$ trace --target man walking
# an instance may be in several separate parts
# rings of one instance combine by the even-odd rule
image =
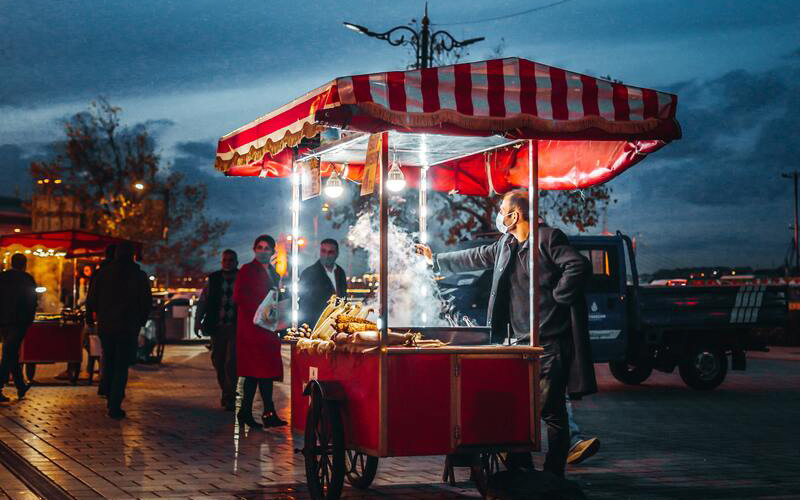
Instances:
[[[0,273],[0,337],[3,341],[2,352],[2,358],[0,362],[0,402],[10,401],[2,392],[2,388],[9,382],[9,374],[13,375],[19,399],[23,399],[30,386],[25,383],[19,361],[19,351],[26,332],[34,319],[37,302],[35,281],[31,275],[25,272],[27,260],[23,254],[16,253],[11,257],[11,268]]]
[[[304,270],[300,276],[299,282],[300,290],[299,305],[301,318],[300,324],[305,323],[313,327],[324,309],[331,296],[345,297],[347,293],[347,284],[345,272],[339,265],[335,264],[339,254],[339,246],[337,241],[333,239],[324,239],[321,243],[318,261]]]
[[[133,260],[133,246],[127,242],[117,244],[113,261],[96,273],[87,302],[89,309],[95,312],[104,355],[102,379],[108,392],[108,414],[111,418],[121,419],[126,416],[121,407],[125,394],[128,376],[128,369],[135,357],[139,330],[145,324],[152,306],[152,301],[149,278]],[[90,327],[94,324],[95,318],[86,316]]]
[[[588,331],[573,328],[573,307],[586,307],[582,290],[592,271],[588,260],[570,245],[564,233],[541,223],[539,229],[539,249],[540,275],[538,279],[540,307],[540,343],[544,351],[540,358],[541,416],[547,426],[549,447],[543,469],[563,478],[570,442],[570,437],[565,397],[568,385],[580,387],[568,390],[572,394],[588,394],[597,390],[591,360],[583,358],[588,344]],[[499,344],[511,331],[517,343],[528,344],[531,330],[529,312],[529,248],[528,193],[524,190],[514,190],[504,196],[496,221],[497,228],[503,235],[496,243],[466,250],[433,255],[429,247],[418,244],[417,251],[428,257],[441,272],[459,272],[487,269],[494,269],[487,320],[490,327],[493,341]],[[587,362],[591,372],[585,370]]]
[[[234,411],[237,381],[236,366],[236,307],[233,301],[233,291],[238,268],[238,259],[235,250],[228,249],[222,252],[221,269],[210,274],[198,302],[194,328],[196,333],[201,330],[212,339],[211,360],[217,374],[217,378],[221,391],[221,406],[227,411]]]

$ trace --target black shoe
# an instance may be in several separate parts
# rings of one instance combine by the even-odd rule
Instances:
[[[600,445],[599,439],[595,437],[579,440],[570,448],[567,460],[567,464],[579,464],[594,455],[599,451]]]
[[[10,402],[11,400],[3,394],[0,391],[0,403],[6,402]]]
[[[237,415],[237,419],[240,426],[247,426],[253,429],[261,429],[262,425],[257,423],[253,417],[251,413],[246,415],[240,411]]]
[[[29,384],[25,385],[21,385],[17,390],[18,398],[18,400],[20,400],[24,399],[25,395],[29,390],[31,386]]]
[[[283,426],[287,425],[287,421],[285,421],[279,418],[276,412],[272,411],[274,412],[264,413],[262,416],[263,427],[276,427]]]
[[[116,409],[114,410],[109,410],[108,412],[108,416],[113,419],[118,420],[124,419],[126,417],[126,413],[124,410],[120,409]]]

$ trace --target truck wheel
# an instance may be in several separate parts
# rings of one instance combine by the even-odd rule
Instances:
[[[650,364],[633,365],[625,361],[611,361],[609,364],[610,370],[613,376],[620,382],[630,385],[638,385],[645,381],[652,373],[653,368]]]
[[[689,351],[679,367],[679,372],[682,379],[689,387],[699,390],[712,390],[721,384],[726,377],[728,366],[728,360],[722,349],[718,347],[706,346],[694,346]]]

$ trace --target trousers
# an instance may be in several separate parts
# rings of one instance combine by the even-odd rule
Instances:
[[[540,340],[543,352],[540,358],[541,365],[540,369],[541,417],[547,428],[548,443],[549,447],[545,459],[544,470],[550,472],[559,477],[564,477],[566,462],[570,445],[570,431],[566,400],[566,393],[569,376],[569,369],[574,352],[571,335],[564,335],[553,338]]]
[[[216,372],[218,384],[222,392],[222,401],[226,404],[233,404],[235,401],[237,380],[238,381],[236,370],[236,324],[220,326],[212,337],[212,344],[211,357],[212,363]]]
[[[24,386],[24,380],[22,370],[19,361],[20,350],[28,325],[12,325],[0,327],[0,336],[3,340],[2,351],[2,358],[0,361],[0,390],[9,383],[9,375],[13,376],[16,388],[20,388]]]
[[[100,391],[107,394],[107,409],[112,410],[120,410],[123,399],[124,401],[128,377],[129,366],[134,363],[138,341],[138,329],[109,332],[101,332],[100,336],[103,353],[102,377]]]

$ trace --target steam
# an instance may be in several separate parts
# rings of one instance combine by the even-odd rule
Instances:
[[[413,235],[403,230],[390,222],[388,229],[388,242],[389,246],[388,259],[389,268],[388,287],[388,303],[389,325],[393,327],[408,326],[447,326],[451,323],[442,317],[447,309],[448,303],[442,298],[431,267],[425,258],[415,252]],[[369,267],[372,273],[378,272],[380,259],[380,237],[378,225],[371,220],[368,213],[363,213],[349,232],[348,239],[353,247],[364,249],[368,254]],[[378,311],[378,297],[368,300],[367,305]]]

